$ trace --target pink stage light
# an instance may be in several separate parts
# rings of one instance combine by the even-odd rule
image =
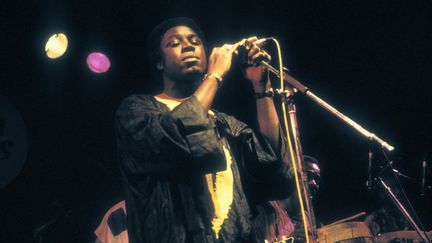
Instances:
[[[93,52],[89,54],[87,58],[87,64],[90,70],[96,73],[104,73],[108,71],[110,67],[110,61],[108,57],[104,54],[100,52]]]

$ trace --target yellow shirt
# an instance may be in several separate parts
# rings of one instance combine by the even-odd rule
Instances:
[[[210,173],[205,175],[206,177],[207,184],[211,197],[215,212],[212,218],[212,228],[216,235],[216,238],[218,238],[218,234],[220,230],[225,219],[227,219],[230,208],[233,201],[233,185],[234,185],[232,169],[231,170],[232,158],[230,152],[227,147],[223,144],[223,148],[227,165],[226,170],[217,172],[214,174]],[[156,100],[166,105],[171,111],[182,102],[174,100],[168,98],[155,96]],[[212,111],[208,111],[210,116],[214,117],[215,115]]]

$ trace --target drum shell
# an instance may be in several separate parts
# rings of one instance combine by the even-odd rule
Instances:
[[[365,223],[361,222],[346,222],[337,224],[325,226],[318,229],[318,237],[320,243],[332,243],[336,242],[345,243],[358,243],[362,242],[369,243],[373,243],[374,239],[369,229]]]

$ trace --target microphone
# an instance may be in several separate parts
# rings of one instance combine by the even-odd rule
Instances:
[[[425,155],[422,162],[422,171],[421,186],[420,191],[421,191],[420,195],[423,196],[425,195],[426,176],[427,162],[427,154],[425,154]]]
[[[237,48],[234,52],[235,55],[241,60],[242,64],[243,65],[250,66],[246,64],[247,62],[247,53],[245,41],[241,41],[236,44],[237,46]],[[252,47],[253,46],[257,46],[259,48],[263,47],[267,42],[273,38],[274,37],[269,37],[267,38],[263,38],[253,41],[255,42],[250,43]],[[261,62],[264,61],[268,61],[267,58],[263,57],[262,57],[255,60],[254,65],[255,66],[261,65]]]
[[[261,48],[262,47],[267,44],[268,41],[272,40],[273,37],[265,37],[267,38],[262,38],[257,40],[252,43],[255,45],[256,45]]]
[[[267,44],[268,41],[272,40],[273,37],[265,37],[267,38],[262,38],[257,40],[252,43],[252,45],[255,45],[259,47],[260,48]],[[237,49],[234,52],[235,55],[238,55],[239,53],[238,47],[245,47],[245,45],[244,41],[241,41],[235,44],[232,44],[228,45],[228,49],[232,48],[233,46],[238,45]]]

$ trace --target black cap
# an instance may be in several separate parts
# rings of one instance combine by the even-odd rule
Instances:
[[[202,41],[204,48],[206,48],[206,45],[204,35],[200,27],[196,24],[194,20],[186,17],[179,17],[175,18],[168,19],[157,25],[149,34],[147,40],[147,48],[150,66],[155,76],[158,77],[160,76],[156,66],[161,60],[161,55],[160,44],[162,40],[164,34],[171,28],[177,26],[186,26],[191,28],[198,36]]]

